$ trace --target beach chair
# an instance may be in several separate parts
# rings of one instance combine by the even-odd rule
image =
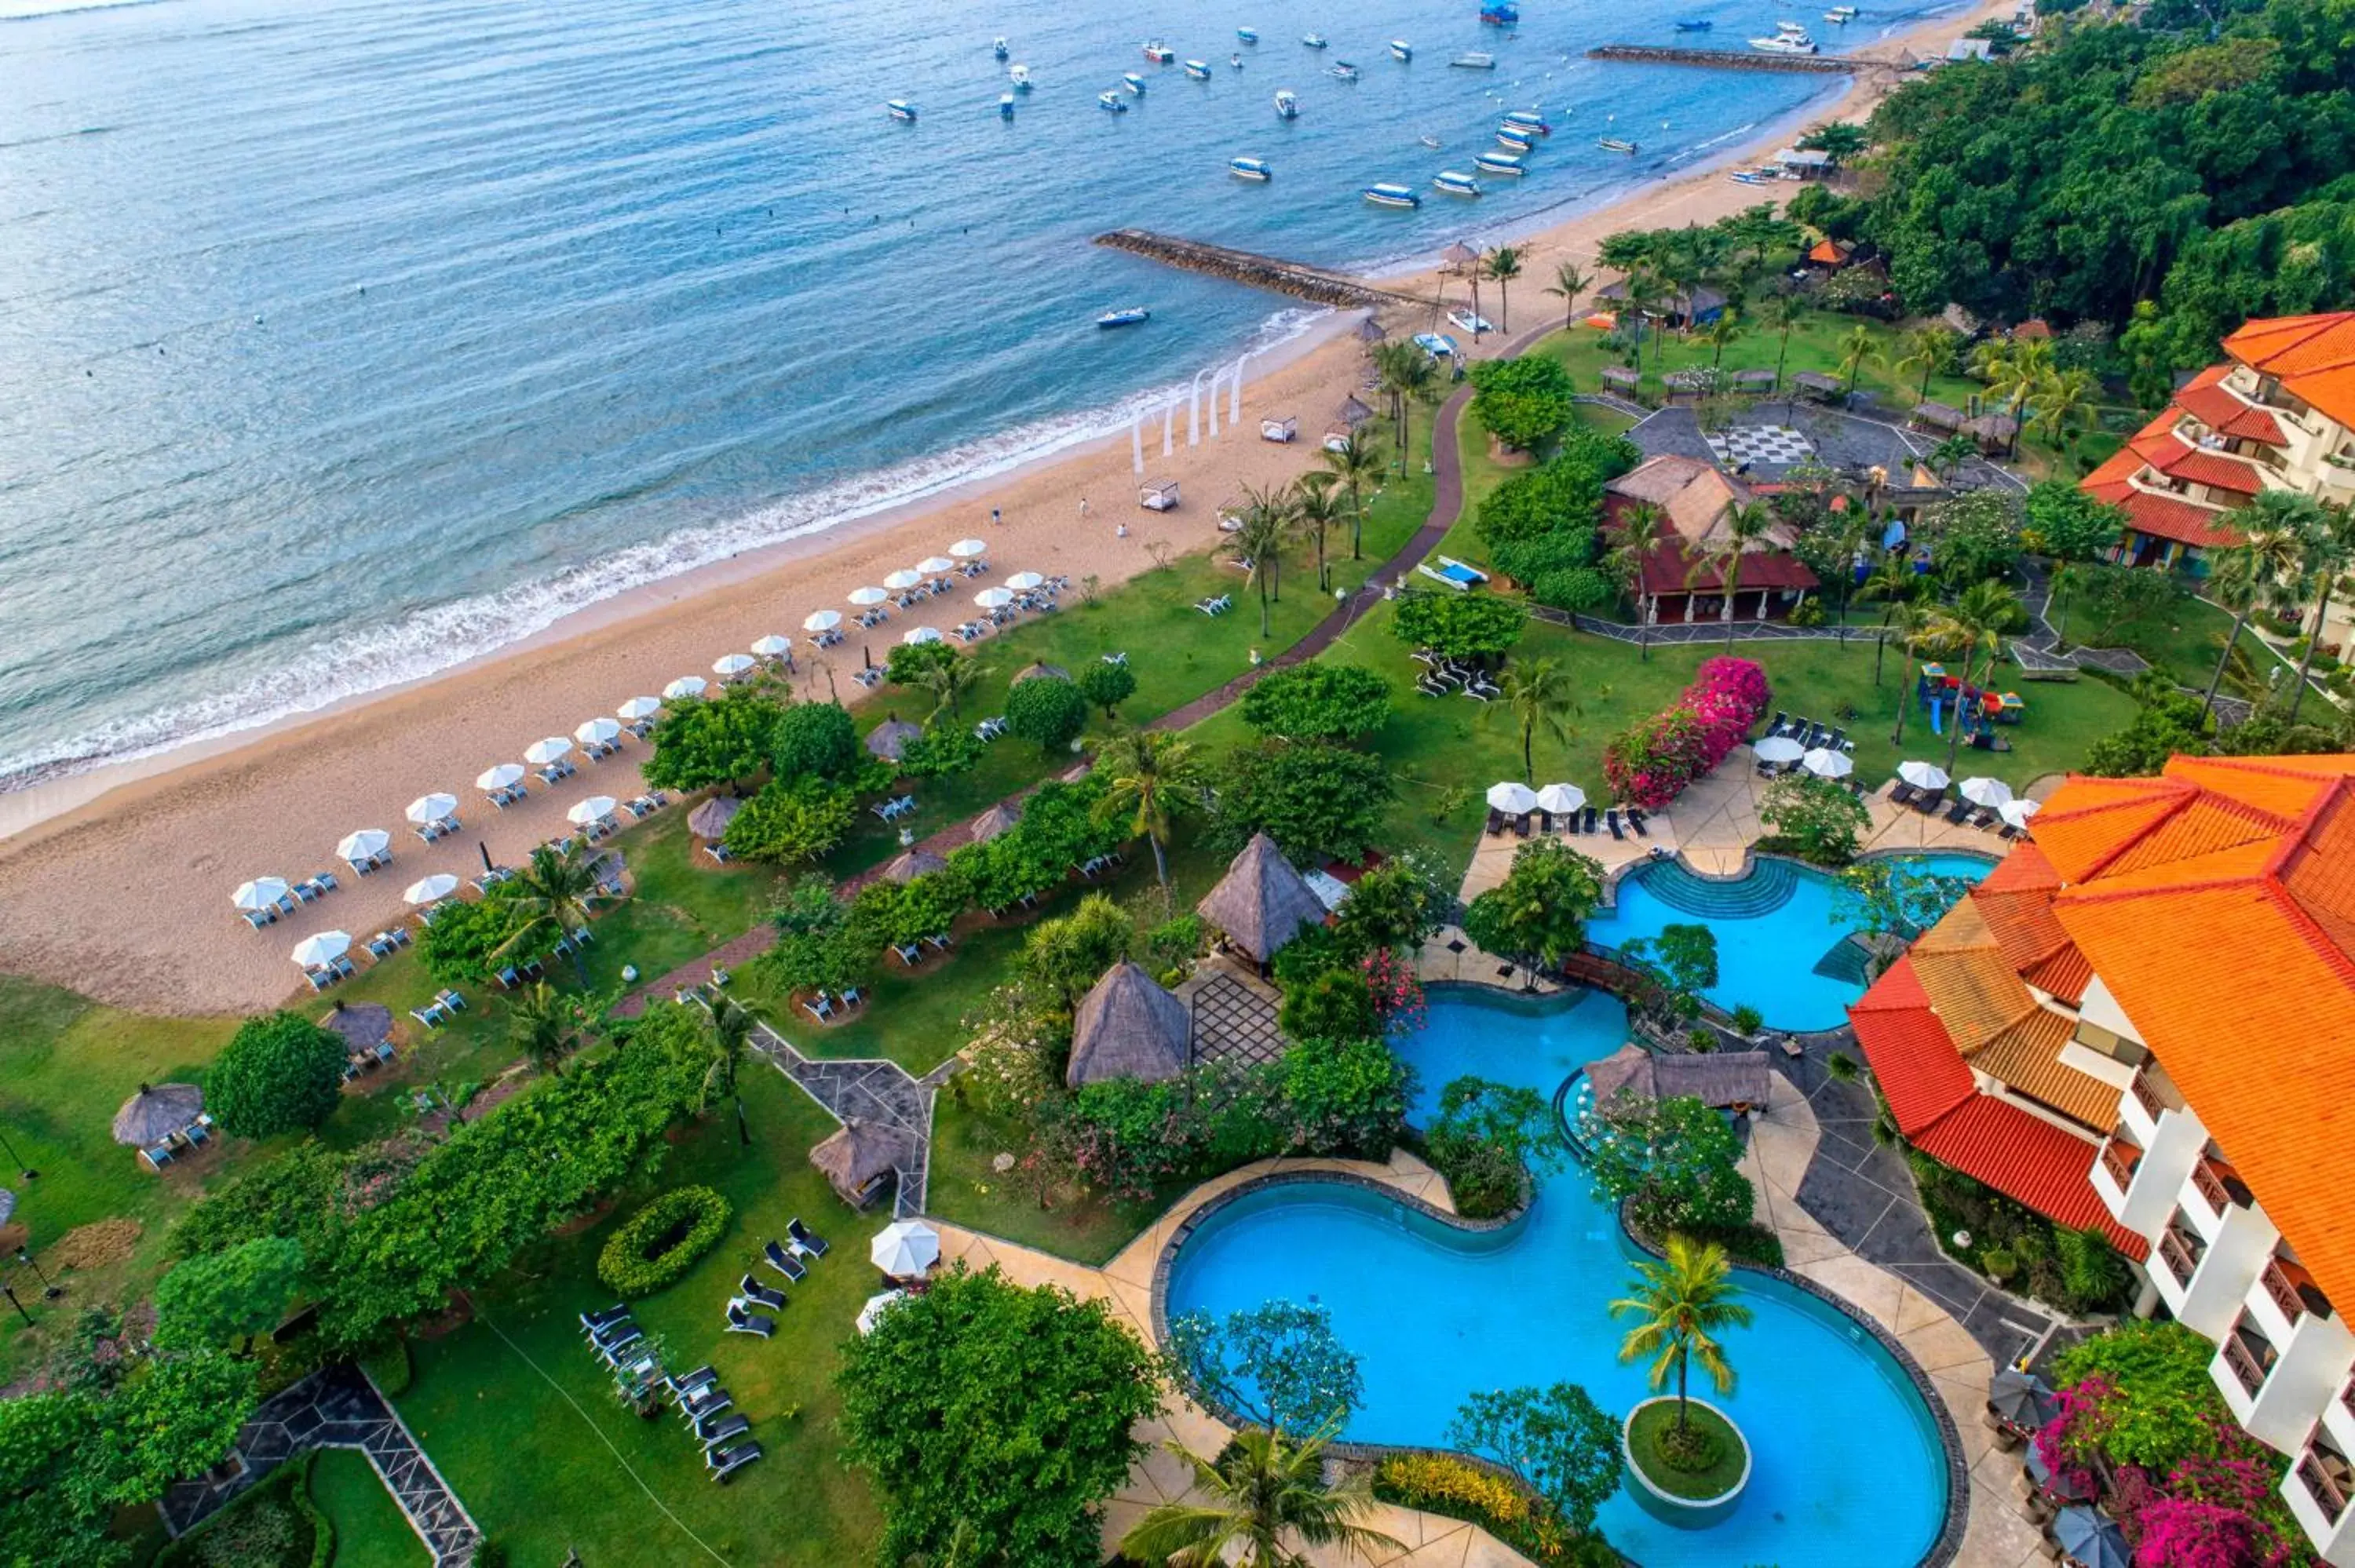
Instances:
[[[1915,810],[1925,816],[1935,816],[1943,803],[1945,791],[1942,789],[1933,791],[1919,791],[1913,804]]]
[[[707,1449],[741,1436],[750,1429],[750,1420],[740,1413],[725,1414],[712,1413],[692,1424],[691,1429],[698,1442]]]
[[[793,1282],[799,1283],[806,1277],[806,1267],[794,1254],[787,1251],[780,1243],[773,1239],[765,1244],[763,1253],[764,1261]]]
[[[645,1338],[643,1332],[634,1325],[631,1325],[626,1331],[610,1342],[598,1342],[595,1346],[598,1354],[609,1368],[618,1369],[624,1361],[640,1352]]]
[[[768,1316],[751,1312],[742,1298],[731,1298],[726,1308],[726,1331],[733,1333],[748,1333],[765,1339],[773,1336],[775,1330],[775,1320]]]
[[[1563,814],[1561,821],[1562,830],[1569,834],[1575,836],[1581,834],[1581,817],[1579,811],[1573,810]]]
[[[1646,814],[1640,808],[1629,807],[1626,811],[1626,821],[1638,838],[1649,838],[1646,825]]]
[[[1504,817],[1501,810],[1492,806],[1488,810],[1486,833],[1489,836],[1500,836],[1504,830]]]
[[[1531,814],[1525,811],[1513,819],[1513,832],[1515,837],[1526,840],[1531,836],[1532,828]]]
[[[717,864],[725,865],[730,863],[734,857],[723,844],[713,843],[703,846],[703,853]]]
[[[1901,779],[1893,783],[1889,795],[1890,801],[1893,806],[1903,807],[1910,806],[1919,794],[1917,788]]]
[[[633,1311],[626,1304],[617,1304],[613,1307],[594,1311],[585,1311],[577,1315],[584,1335],[592,1335],[630,1319]]]
[[[953,939],[945,933],[940,933],[926,936],[923,939],[924,943],[939,952],[947,953],[953,945]]]
[[[787,1299],[783,1293],[766,1287],[751,1275],[748,1273],[740,1279],[739,1294],[747,1301],[773,1309],[783,1309]]]
[[[922,955],[921,948],[914,944],[893,944],[892,950],[905,965],[911,968],[922,962]]]
[[[1973,803],[1958,795],[1945,814],[1945,819],[1950,825],[1961,826],[1973,810]]]
[[[820,991],[814,1001],[803,1002],[804,1010],[809,1012],[815,1021],[822,1023],[830,1020],[834,1014],[834,1009],[824,992]]]
[[[1766,732],[1767,737],[1785,734],[1790,722],[1787,711],[1777,710]]]
[[[757,1443],[747,1440],[730,1447],[718,1447],[705,1450],[705,1462],[716,1483],[723,1485],[728,1483],[735,1473],[762,1457],[762,1451]]]
[[[808,1229],[798,1215],[789,1222],[788,1234],[790,1244],[797,1253],[815,1259],[825,1256],[829,1250],[828,1243]]]

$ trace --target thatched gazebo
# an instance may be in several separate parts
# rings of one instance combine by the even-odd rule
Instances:
[[[1360,342],[1371,344],[1385,341],[1388,335],[1387,331],[1371,315],[1362,320],[1355,334]]]
[[[1909,422],[1921,429],[1943,434],[1950,435],[1961,429],[1966,420],[1966,413],[1949,405],[1933,400],[1925,400],[1913,407],[1909,417]]]
[[[1018,683],[1023,681],[1037,678],[1067,681],[1071,679],[1068,670],[1061,666],[1045,662],[1035,662],[1018,672],[1009,684]]]
[[[1191,1061],[1192,1021],[1188,1006],[1134,963],[1124,959],[1106,971],[1076,1009],[1067,1078],[1071,1087],[1118,1077],[1156,1083],[1182,1074]]]
[[[1760,1051],[1682,1054],[1656,1054],[1631,1042],[1608,1056],[1587,1064],[1583,1069],[1596,1109],[1607,1109],[1616,1101],[1651,1102],[1665,1098],[1695,1097],[1715,1109],[1765,1106],[1771,1083],[1767,1054]]]
[[[1264,832],[1255,833],[1216,886],[1199,904],[1196,911],[1233,946],[1263,966],[1305,927],[1322,925],[1328,912],[1303,877]]]
[[[858,1209],[865,1207],[911,1156],[912,1146],[908,1135],[899,1129],[852,1118],[837,1131],[812,1149],[809,1158],[812,1165],[824,1173],[839,1196]]]
[[[1337,410],[1337,418],[1340,424],[1353,430],[1372,418],[1373,410],[1355,396],[1347,397]]]
[[[717,842],[722,839],[730,822],[741,809],[743,802],[735,797],[716,796],[696,806],[687,818],[690,833],[705,841]]]
[[[882,874],[885,879],[897,884],[904,885],[920,876],[947,870],[947,862],[940,855],[920,847],[907,851],[888,864]]]
[[[1801,371],[1792,376],[1792,384],[1799,392],[1819,400],[1831,401],[1843,397],[1845,390],[1842,383],[1836,377],[1816,372]]]
[[[975,843],[987,842],[1014,829],[1020,821],[1018,810],[1010,802],[1000,802],[975,819],[972,824],[970,842]]]
[[[391,1009],[383,1003],[352,1002],[335,1009],[320,1021],[322,1026],[343,1040],[348,1054],[371,1054],[389,1041],[393,1020]]]
[[[142,1083],[137,1093],[121,1107],[111,1124],[113,1140],[119,1144],[143,1150],[162,1143],[193,1124],[204,1107],[202,1090],[194,1085],[170,1084],[154,1086]]]
[[[923,734],[922,727],[916,724],[892,718],[875,727],[866,738],[866,747],[870,753],[886,760],[896,762],[901,759],[907,743]]]
[[[1960,433],[1971,436],[1982,453],[1992,455],[2008,450],[2016,440],[2020,429],[2019,421],[2010,416],[1998,413],[1987,413],[1964,422],[1960,427]]]
[[[1479,264],[1483,253],[1467,243],[1459,240],[1446,248],[1441,255],[1446,270],[1461,273]]]

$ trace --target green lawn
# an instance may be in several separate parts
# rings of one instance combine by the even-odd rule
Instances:
[[[1689,1405],[1688,1424],[1711,1435],[1717,1442],[1713,1461],[1697,1471],[1673,1467],[1659,1454],[1657,1444],[1661,1436],[1673,1429],[1678,1418],[1678,1405],[1672,1401],[1648,1406],[1636,1415],[1629,1436],[1630,1446],[1643,1461],[1643,1473],[1662,1489],[1685,1499],[1704,1499],[1719,1497],[1741,1479],[1745,1468],[1744,1454],[1738,1436],[1727,1421],[1705,1405]]]
[[[1845,339],[1860,324],[1875,338],[1876,355],[1866,362],[1854,383],[1859,397],[1870,394],[1882,412],[1901,418],[1923,399],[1919,371],[1901,381],[1894,374],[1893,362],[1905,356],[1902,328],[1863,317],[1816,312],[1801,318],[1790,333],[1785,355],[1780,334],[1745,324],[1721,353],[1701,335],[1646,337],[1642,358],[1641,400],[1653,403],[1666,399],[1665,374],[1717,364],[1728,374],[1740,369],[1773,369],[1782,355],[1785,387],[1800,372],[1837,376],[1845,384]],[[1600,391],[1602,367],[1623,362],[1605,348],[1605,334],[1582,325],[1542,338],[1530,351],[1558,358],[1570,369],[1579,391]],[[1961,408],[1983,387],[1962,377],[1934,374],[1928,383],[1928,398]]]
[[[332,1568],[422,1568],[432,1558],[367,1457],[356,1449],[320,1450],[314,1460],[308,1485],[312,1499],[331,1522],[336,1534]]]

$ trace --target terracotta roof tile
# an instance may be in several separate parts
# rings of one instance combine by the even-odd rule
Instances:
[[[2216,431],[2228,436],[2261,441],[2279,448],[2287,440],[2275,417],[2270,411],[2251,406],[2220,385],[2232,367],[2228,364],[2220,364],[2204,369],[2175,395],[2174,405]]]
[[[2118,1115],[2119,1088],[2063,1064],[2059,1054],[2074,1031],[2068,1017],[2036,1006],[1969,1057],[1969,1065],[1977,1071],[1998,1080],[2019,1094],[2097,1131],[2114,1124]]]
[[[2145,1238],[2118,1225],[2089,1181],[2096,1147],[2016,1107],[1988,1097],[1975,1097],[1911,1140],[1926,1154],[1984,1182],[2051,1219],[2076,1228],[2099,1227],[2116,1248],[2138,1262],[2148,1255]]]
[[[2080,949],[2072,944],[2049,956],[2022,975],[2024,981],[2072,1006],[2081,1005],[2092,977],[2092,967]]]
[[[1856,1036],[1900,1130],[1909,1138],[1977,1095],[1976,1080],[1929,1007],[1908,959],[1900,959],[1849,1011]]]
[[[2035,820],[2035,842],[2057,872],[2069,882],[2082,881],[2180,807],[2192,794],[2190,787],[2160,779],[2082,780],[2073,778],[2047,800]]]
[[[2249,322],[2223,341],[2226,352],[2260,371],[2277,377],[2290,393],[2340,423],[2355,423],[2355,312]]]

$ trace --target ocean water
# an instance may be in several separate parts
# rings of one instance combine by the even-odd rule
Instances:
[[[1282,301],[1091,246],[1093,233],[1132,224],[1343,266],[1425,256],[1464,234],[1529,228],[1796,113],[1828,88],[1804,77],[1600,65],[1578,56],[1593,42],[1668,40],[1675,16],[1710,15],[1728,45],[1795,12],[1753,0],[1633,0],[1606,11],[1531,0],[1513,37],[1477,25],[1475,0],[1220,0],[1146,10],[1010,1],[853,5],[837,0],[182,0],[76,6],[68,0],[0,0],[0,789],[253,725],[458,663],[633,586],[816,528],[1126,423],[1126,408],[1302,323]],[[1530,175],[1470,207],[1434,196],[1414,214],[1369,208],[1358,189],[1469,164],[1501,109],[1531,105],[1558,119]],[[1000,34],[1039,82],[1009,125],[998,120]],[[1148,34],[1217,66],[1208,84],[1141,58]],[[1131,113],[1109,116],[1094,101],[1131,69],[1150,82]],[[1937,7],[1869,12],[1844,40],[1854,45]],[[1096,313],[1136,302],[1156,312],[1144,330],[1097,333]],[[1275,164],[1269,186],[1232,182],[1225,160],[1247,153]],[[1499,56],[1494,73],[1448,69],[1448,55],[1477,47]],[[1533,278],[1514,292],[1516,321],[1554,307]],[[1279,86],[1300,93],[1304,117],[1280,125],[1269,105]],[[1602,133],[1639,140],[1634,159],[1593,147]],[[921,106],[912,127],[885,119],[890,97]],[[1323,74],[1339,58],[1363,69],[1356,85]],[[1411,67],[1389,59],[1391,37],[1418,47]]]

